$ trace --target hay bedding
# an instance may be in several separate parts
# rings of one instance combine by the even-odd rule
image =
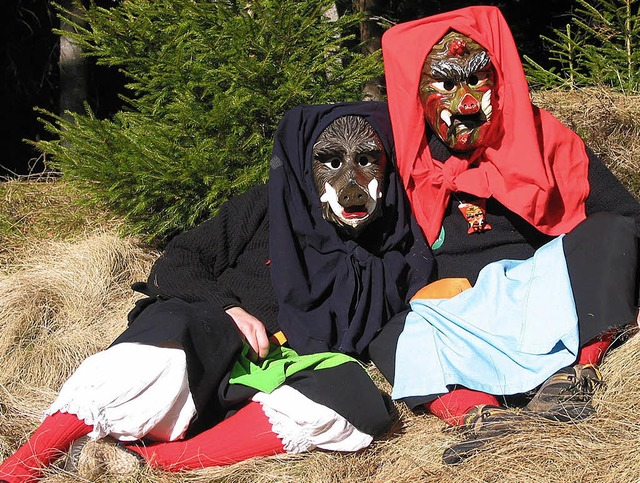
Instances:
[[[303,455],[255,459],[229,467],[194,471],[177,475],[144,469],[121,479],[96,467],[85,473],[91,479],[83,479],[53,467],[44,481],[137,481],[146,482],[199,481],[252,482],[297,481],[322,482],[363,481],[532,482],[640,482],[640,448],[637,443],[640,432],[640,338],[634,337],[610,354],[602,368],[607,384],[596,396],[598,414],[589,421],[573,425],[544,422],[522,425],[518,432],[492,445],[491,449],[456,467],[446,467],[439,462],[443,449],[457,438],[455,433],[444,431],[444,424],[431,415],[410,413],[404,406],[398,405],[398,421],[387,436],[359,454],[340,454],[318,451]],[[140,249],[133,241],[105,233],[91,235],[75,243],[53,242],[27,252],[12,273],[0,279],[0,456],[5,459],[37,425],[42,411],[52,400],[58,387],[86,356],[103,348],[124,328],[127,312],[136,298],[129,287],[132,282],[143,278],[157,255]],[[385,391],[390,389],[373,367],[373,377]]]
[[[108,345],[123,329],[126,323],[126,315],[136,298],[130,288],[130,284],[144,276],[156,255],[142,252],[133,242],[108,233],[94,233],[75,243],[47,242],[26,250],[14,264],[11,273],[0,277],[0,448],[3,458],[36,426],[43,411],[53,399],[58,388],[84,358]]]

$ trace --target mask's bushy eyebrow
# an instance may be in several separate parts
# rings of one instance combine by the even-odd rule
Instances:
[[[383,150],[376,138],[369,138],[361,143],[358,147],[359,149],[356,151],[363,153],[379,153],[383,151]]]
[[[448,60],[441,60],[433,63],[431,66],[431,75],[434,79],[449,80],[456,82],[463,80],[466,76],[463,68],[459,65]]]
[[[440,60],[435,62],[431,65],[431,76],[436,79],[451,80],[455,82],[459,82],[467,79],[472,74],[486,67],[490,62],[490,57],[486,50],[473,55],[465,66],[462,66],[447,59]]]
[[[381,155],[384,151],[378,147],[372,147],[371,149],[367,149],[359,150],[358,153],[360,154],[373,155],[371,156]]]
[[[329,151],[327,152],[322,152],[314,154],[314,161],[322,163],[325,163],[332,160],[337,159],[343,160],[345,156],[341,153],[338,153],[334,151]]]
[[[314,145],[313,150],[313,154],[314,158],[319,156],[344,155],[346,151],[344,145],[338,142],[337,140],[329,138],[325,138],[323,139],[319,139]]]

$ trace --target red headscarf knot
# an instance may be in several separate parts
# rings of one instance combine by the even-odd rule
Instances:
[[[457,191],[456,176],[466,168],[459,163],[445,163],[440,170],[432,170],[425,173],[425,180],[427,181],[435,187],[439,188],[443,188],[448,192],[453,192]]]

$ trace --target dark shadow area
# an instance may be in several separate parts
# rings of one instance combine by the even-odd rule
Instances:
[[[2,145],[0,156],[0,176],[23,175],[42,172],[45,166],[38,150],[23,140],[50,139],[49,135],[38,120],[38,114],[33,110],[36,106],[57,114],[59,103],[59,84],[58,61],[59,53],[58,36],[51,31],[60,25],[51,2],[40,0],[3,0],[0,4],[0,16],[3,25],[0,31],[0,59],[1,77],[0,100],[2,108],[2,121],[0,125],[0,138]],[[123,91],[124,77],[114,69],[97,65],[89,58],[89,104],[100,118],[109,117],[122,106],[118,94]],[[108,5],[113,5],[114,1],[102,1]]]

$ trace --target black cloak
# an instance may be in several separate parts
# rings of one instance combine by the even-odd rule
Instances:
[[[296,107],[287,113],[279,124],[274,143],[269,184],[269,205],[271,276],[280,309],[278,322],[293,349],[302,354],[326,351],[337,351],[365,357],[368,344],[392,316],[408,308],[408,299],[420,288],[428,283],[433,263],[432,255],[412,215],[395,168],[391,128],[386,103],[372,101]],[[313,179],[312,162],[312,147],[322,131],[337,118],[350,115],[364,117],[381,138],[388,158],[382,215],[366,227],[357,242],[340,235],[334,226],[323,218],[321,204]]]

